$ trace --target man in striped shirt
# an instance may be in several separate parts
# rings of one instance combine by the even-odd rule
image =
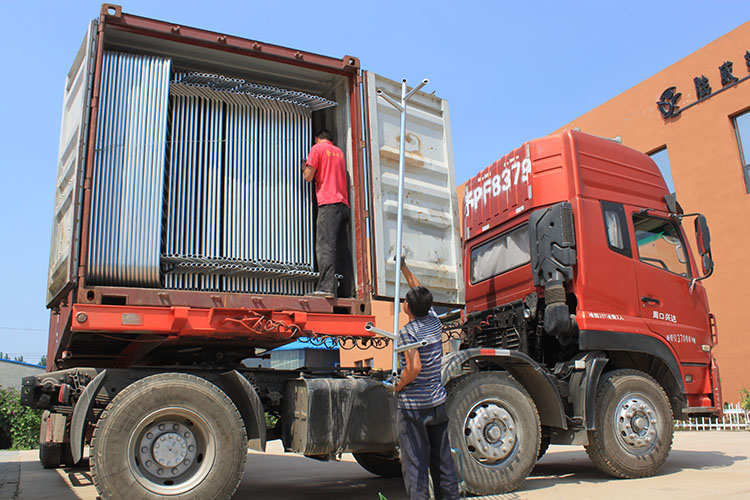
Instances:
[[[451,456],[447,430],[448,419],[445,407],[446,392],[441,380],[442,346],[442,325],[432,309],[433,296],[429,290],[421,285],[402,260],[402,270],[411,289],[407,292],[403,310],[411,320],[399,331],[398,344],[402,345],[427,340],[427,345],[400,353],[399,360],[403,369],[395,389],[398,394],[398,430],[401,462],[405,486],[410,500],[429,500],[429,472],[431,476],[436,500],[455,500],[459,498],[457,473]]]

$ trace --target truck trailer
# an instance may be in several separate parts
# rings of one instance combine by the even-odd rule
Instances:
[[[362,70],[356,57],[335,58],[124,13],[119,5],[103,4],[98,18],[92,21],[65,81],[47,299],[50,316],[47,375],[25,383],[23,401],[45,411],[40,436],[40,459],[45,468],[80,462],[84,445],[90,442],[92,475],[102,498],[163,498],[177,495],[198,498],[229,498],[239,484],[248,445],[263,451],[267,439],[283,438],[287,450],[323,460],[353,451],[366,469],[390,475],[397,467],[392,417],[394,402],[368,368],[349,370],[311,366],[301,370],[247,369],[272,349],[299,339],[338,344],[343,348],[386,347],[387,341],[364,328],[369,323],[387,325],[392,315],[372,314],[392,304],[395,265],[388,261],[395,244],[399,142],[405,140],[407,165],[404,242],[415,249],[409,262],[441,304],[455,307],[463,303],[459,221],[447,101],[420,91],[410,99],[413,119],[408,137],[399,137],[399,115],[376,92],[398,96],[401,84]],[[351,245],[355,294],[331,299],[309,296],[317,278],[314,250],[316,204],[312,186],[303,180],[302,167],[316,131],[328,128],[345,154],[350,185]]]
[[[389,325],[395,280],[396,170],[400,141],[405,141],[404,244],[409,265],[441,305],[465,307],[460,319],[445,324],[446,339],[458,339],[443,360],[452,446],[459,451],[467,490],[481,495],[517,489],[550,443],[584,445],[596,466],[616,478],[655,475],[671,449],[673,420],[722,412],[718,369],[710,352],[717,342],[716,324],[700,281],[712,273],[709,229],[702,214],[684,214],[650,158],[614,142],[572,130],[528,142],[480,172],[465,185],[463,229],[459,229],[447,102],[422,92],[414,96],[406,138],[398,136],[398,115],[376,97],[376,89],[398,95],[399,84],[360,69],[356,57],[337,59],[122,13],[120,6],[104,4],[99,18],[92,22],[66,82],[48,290],[50,325],[47,374],[23,379],[22,403],[45,410],[40,436],[40,459],[44,467],[77,464],[89,443],[92,478],[102,498],[231,498],[243,474],[247,447],[263,451],[267,440],[282,439],[285,450],[318,459],[333,459],[349,451],[366,470],[384,476],[399,474],[394,398],[380,382],[390,374],[365,367],[285,370],[246,367],[243,363],[299,338],[362,348],[387,348],[370,323]],[[314,254],[314,199],[299,170],[315,129],[330,128],[345,152],[350,180],[355,296],[326,299],[306,296],[316,278]],[[681,224],[693,217],[700,268]]]

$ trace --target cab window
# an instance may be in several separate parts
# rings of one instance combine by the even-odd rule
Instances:
[[[613,251],[630,258],[632,257],[631,244],[626,221],[627,220],[623,205],[616,203],[606,201],[602,201],[601,204],[604,223],[608,246]]]
[[[634,214],[633,220],[635,235],[637,243],[639,260],[649,265],[689,278],[691,275],[685,250],[685,246],[681,238],[677,227],[671,220],[646,215]]]
[[[530,262],[530,251],[528,225],[524,225],[509,232],[500,235],[472,249],[471,253],[470,272],[472,285],[526,264]]]

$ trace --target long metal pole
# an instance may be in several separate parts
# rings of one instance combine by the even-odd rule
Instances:
[[[396,242],[395,250],[396,254],[395,271],[394,310],[393,333],[398,336],[399,325],[400,305],[400,276],[402,236],[403,200],[405,140],[406,126],[406,79],[402,79],[401,94],[399,156],[397,219]],[[397,364],[398,348],[397,337],[395,338],[392,356],[392,372],[394,376],[397,374]]]
[[[394,337],[393,342],[392,365],[392,373],[394,377],[398,374],[397,361],[398,353],[404,349],[399,350],[398,339],[399,318],[400,310],[400,275],[402,240],[403,198],[405,158],[406,116],[406,103],[413,95],[429,82],[425,78],[419,85],[407,93],[407,80],[403,79],[401,85],[401,98],[399,104],[381,90],[377,89],[377,94],[382,97],[400,112],[399,164],[399,171],[397,207],[397,222],[395,254],[395,278],[393,328]]]

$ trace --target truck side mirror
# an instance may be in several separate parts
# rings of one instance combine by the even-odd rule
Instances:
[[[711,274],[714,266],[711,254],[710,241],[710,234],[706,218],[703,214],[698,214],[695,220],[695,231],[698,250],[702,258],[702,264],[704,275],[707,276]]]

